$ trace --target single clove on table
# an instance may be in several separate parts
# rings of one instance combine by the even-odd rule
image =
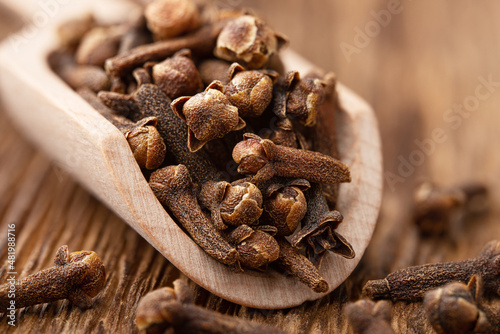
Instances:
[[[335,231],[343,220],[341,213],[326,205],[335,201],[330,193],[340,183],[351,181],[350,169],[336,155],[334,136],[325,135],[325,124],[318,124],[318,119],[328,119],[328,126],[334,127],[336,105],[335,74],[283,72],[278,52],[288,41],[260,18],[243,10],[215,9],[211,6],[202,6],[190,0],[155,0],[146,4],[142,16],[123,23],[103,26],[90,17],[67,22],[61,30],[61,47],[48,57],[52,69],[107,119],[122,131],[152,190],[160,202],[199,246],[215,260],[235,268],[265,271],[269,267],[284,270],[316,292],[326,292],[329,288],[318,268],[326,250],[349,259],[356,255],[348,240]],[[328,184],[324,192],[321,184]],[[316,126],[321,129],[316,136]]]

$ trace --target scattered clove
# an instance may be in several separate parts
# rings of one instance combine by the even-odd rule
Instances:
[[[158,289],[147,294],[141,299],[137,308],[136,317],[136,323],[139,329],[149,334],[164,333],[209,334],[282,334],[286,333],[277,328],[235,317],[223,315],[192,304],[194,299],[191,292],[185,281],[179,279],[173,282],[174,288],[166,287]]]
[[[456,229],[463,219],[466,214],[484,210],[487,194],[486,188],[482,185],[478,184],[471,184],[458,187],[446,188],[441,188],[429,182],[425,182],[420,185],[415,192],[414,199],[415,204],[414,211],[414,220],[423,235],[442,235]]]
[[[463,334],[482,333],[493,332],[486,316],[477,306],[472,294],[471,287],[475,284],[476,276],[473,276],[468,285],[458,282],[453,282],[439,288],[430,291],[425,294],[424,305],[428,318],[434,329],[439,334],[450,333]]]
[[[91,251],[81,251],[70,253],[68,251],[68,246],[64,245],[59,248],[56,254],[54,261],[55,266],[41,271],[31,275],[15,283],[15,299],[9,297],[12,288],[10,283],[4,284],[0,286],[0,310],[6,310],[10,305],[15,305],[15,309],[33,305],[52,302],[62,299],[69,299],[71,303],[76,305],[81,309],[86,309],[91,307],[93,303],[93,298],[98,295],[105,285],[106,278],[105,269],[102,261],[97,254]]]
[[[382,301],[374,302],[370,300],[363,299],[347,305],[345,309],[345,314],[353,330],[353,334],[393,334],[394,332],[391,326],[391,304],[387,301]]]
[[[474,274],[481,277],[484,283],[484,291],[491,296],[495,295],[500,296],[500,241],[492,241],[485,246],[481,252],[476,258],[455,262],[429,264],[411,267],[399,270],[389,275],[383,279],[368,281],[363,288],[363,294],[368,297],[374,299],[390,299],[393,301],[401,300],[408,301],[418,301],[422,300],[426,292],[430,290],[451,282],[458,281],[466,284]]]

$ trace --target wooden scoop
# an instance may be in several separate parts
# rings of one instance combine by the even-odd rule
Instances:
[[[108,17],[91,1],[73,1],[60,6],[58,14],[50,18],[46,26],[30,28],[4,41],[0,49],[0,93],[4,108],[24,134],[140,234],[173,264],[200,286],[229,301],[251,307],[268,309],[293,307],[309,300],[314,300],[326,295],[316,293],[293,278],[271,270],[263,273],[249,270],[238,274],[211,258],[184,233],[158,202],[141,172],[122,133],[91,107],[50,69],[47,63],[47,54],[59,46],[55,30],[60,22],[98,10],[97,17]],[[343,110],[339,116],[337,126],[340,158],[351,168],[352,183],[340,185],[338,208],[345,218],[338,230],[352,245],[357,255],[353,260],[329,253],[324,257],[320,272],[329,284],[330,292],[340,285],[350,274],[359,262],[372,236],[381,202],[382,176],[381,150],[377,122],[370,105],[340,83],[337,88]],[[314,67],[292,51],[284,51],[282,55],[286,68],[306,73]],[[108,10],[109,15],[123,15],[119,10]]]

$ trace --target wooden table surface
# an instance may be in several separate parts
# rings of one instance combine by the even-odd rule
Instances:
[[[384,151],[385,194],[379,222],[372,242],[355,272],[344,284],[324,298],[285,310],[261,310],[242,307],[225,301],[190,283],[195,290],[197,303],[212,310],[275,325],[291,333],[340,333],[351,332],[342,313],[345,302],[359,298],[361,286],[366,280],[380,278],[396,269],[420,263],[463,259],[475,256],[487,241],[500,238],[500,130],[500,20],[500,2],[493,0],[476,1],[458,0],[452,2],[418,1],[309,1],[219,0],[222,6],[247,6],[257,9],[278,30],[289,36],[293,48],[323,68],[337,73],[339,80],[351,87],[372,104],[379,119]],[[96,251],[104,261],[108,276],[105,288],[91,310],[83,311],[63,301],[21,309],[16,312],[16,327],[8,327],[6,315],[0,315],[0,331],[11,333],[39,332],[44,333],[136,332],[135,313],[138,301],[146,292],[170,284],[182,274],[115,215],[52,163],[17,131],[0,109],[0,284],[7,280],[7,224],[15,224],[16,244],[16,269],[20,278],[52,265],[57,248],[67,243],[71,251],[86,249]],[[422,238],[411,222],[411,197],[415,185],[422,180],[431,180],[445,186],[471,181],[483,182],[490,189],[490,209],[488,213],[467,221],[460,229],[452,231],[453,237]],[[392,326],[399,333],[431,333],[432,329],[423,316],[421,303],[394,303]],[[0,31],[5,37],[17,23],[0,9]],[[441,128],[445,138],[437,143],[432,134]],[[427,143],[427,153],[422,153],[422,143]],[[376,16],[383,24],[376,23]]]

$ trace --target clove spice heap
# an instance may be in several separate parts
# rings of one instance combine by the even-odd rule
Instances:
[[[338,183],[351,181],[349,167],[337,159],[333,119],[336,107],[335,74],[284,72],[278,51],[288,41],[260,18],[243,11],[218,9],[209,4],[196,4],[190,0],[155,0],[146,5],[142,16],[129,22],[106,26],[88,17],[67,22],[59,29],[61,46],[48,57],[52,69],[87,101],[123,132],[156,197],[197,244],[215,260],[235,268],[265,270],[270,266],[286,272],[318,293],[329,291],[328,284],[319,273],[320,260],[329,252],[349,259],[355,256],[352,246],[336,229],[344,221],[341,212],[335,210]],[[326,131],[323,119],[330,120]]]

